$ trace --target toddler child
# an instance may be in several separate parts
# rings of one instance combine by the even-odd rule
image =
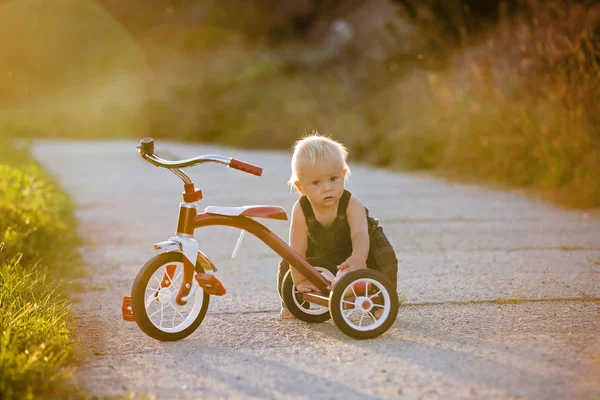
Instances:
[[[291,162],[292,172],[289,182],[290,187],[296,189],[302,196],[294,205],[292,211],[289,241],[290,246],[304,258],[315,257],[327,260],[338,267],[338,277],[346,272],[364,268],[370,268],[384,273],[390,280],[395,289],[397,282],[398,262],[394,251],[377,219],[368,216],[368,211],[360,200],[345,189],[345,184],[351,173],[346,161],[348,153],[346,148],[339,142],[314,132],[313,134],[300,140],[295,144]],[[316,287],[296,270],[291,268],[293,282],[299,292],[319,291]],[[286,260],[281,260],[278,270],[278,291],[281,298],[281,290],[283,279],[290,267]],[[281,318],[294,318],[287,309],[282,305]]]

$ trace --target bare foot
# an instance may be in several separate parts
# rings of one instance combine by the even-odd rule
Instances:
[[[383,313],[384,309],[383,308],[379,308],[373,312],[374,315],[376,319],[379,319]]]
[[[319,289],[313,284],[308,280],[301,281],[296,287],[298,291],[298,292],[302,293],[315,292],[319,292]]]
[[[293,319],[295,318],[287,308],[283,307],[282,307],[280,311],[280,319]]]

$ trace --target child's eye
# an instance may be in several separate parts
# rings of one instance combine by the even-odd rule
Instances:
[[[316,186],[317,184],[318,186],[319,181],[317,180],[313,181],[312,184]]]
[[[334,182],[337,180],[337,176],[333,176],[335,177],[331,177],[330,179],[333,183]]]

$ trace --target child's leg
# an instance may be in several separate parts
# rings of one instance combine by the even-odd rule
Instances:
[[[390,293],[391,296],[397,296],[397,284],[398,262],[395,252],[384,233],[381,227],[378,227],[371,237],[371,246],[367,264],[368,268],[376,270],[387,276],[393,288],[393,293]],[[381,309],[376,311],[375,317],[379,318],[383,310]]]
[[[381,272],[389,278],[395,292],[397,291],[397,284],[398,262],[395,252],[380,226],[371,236],[371,244],[369,254],[367,261],[367,267]]]
[[[281,304],[280,317],[282,319],[293,319],[294,317],[285,306],[283,302],[282,293],[283,280],[290,267],[286,261],[282,259],[278,265],[277,276],[277,289]]]
[[[290,269],[289,265],[286,261],[282,259],[279,264],[278,266],[277,275],[277,291],[279,295],[281,302],[282,307],[284,307],[282,293],[283,280],[286,274],[289,270]]]

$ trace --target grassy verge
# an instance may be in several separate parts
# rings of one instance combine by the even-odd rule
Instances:
[[[56,398],[76,397],[68,381],[73,372],[72,367],[75,356],[76,343],[73,339],[70,316],[70,301],[61,291],[62,284],[79,273],[75,249],[78,244],[71,215],[72,204],[67,196],[60,191],[52,180],[31,160],[26,150],[15,150],[9,140],[0,136],[0,243],[0,310],[0,399]]]

